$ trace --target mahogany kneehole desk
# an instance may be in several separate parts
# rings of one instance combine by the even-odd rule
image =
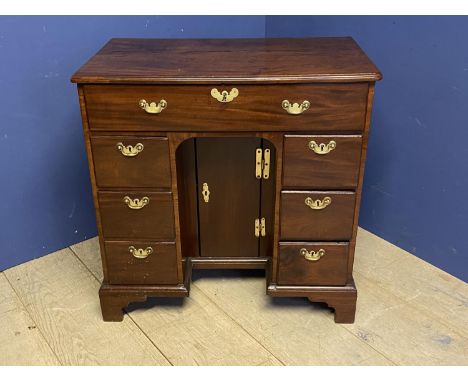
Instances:
[[[72,82],[77,82],[97,219],[104,276],[99,295],[104,321],[123,320],[123,310],[130,302],[143,301],[150,297],[188,297],[192,268],[266,268],[266,293],[275,297],[307,297],[310,301],[324,302],[334,309],[336,323],[354,322],[357,293],[353,280],[352,271],[365,159],[375,81],[381,78],[379,71],[351,38],[308,38],[304,39],[223,39],[187,40],[113,39],[73,75]]]

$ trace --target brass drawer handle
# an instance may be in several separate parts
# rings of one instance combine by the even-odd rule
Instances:
[[[117,149],[121,152],[121,154],[127,157],[133,157],[138,155],[139,153],[143,151],[144,147],[143,143],[138,143],[134,146],[130,145],[125,146],[122,142],[118,142],[116,145]]]
[[[317,144],[314,140],[310,141],[308,145],[309,149],[313,151],[315,153],[321,155],[323,155],[327,154],[336,148],[336,143],[333,139],[327,144],[323,143]]]
[[[221,92],[220,92],[215,88],[214,87],[211,91],[211,96],[220,102],[225,103],[230,102],[238,96],[239,92],[237,88],[232,88],[230,92],[229,92],[225,90]]]
[[[317,210],[321,210],[325,208],[329,205],[330,205],[332,201],[331,197],[326,197],[322,200],[317,199],[317,200],[314,201],[312,198],[308,197],[305,200],[305,204],[311,208],[312,209]]]
[[[306,100],[301,103],[302,104],[295,103],[291,104],[288,100],[283,100],[282,103],[282,108],[288,112],[290,114],[295,115],[302,114],[302,113],[310,108],[310,102]]]
[[[133,246],[129,246],[128,249],[131,254],[136,258],[143,259],[147,257],[154,252],[152,247],[147,247],[146,249],[140,248],[138,248],[138,249]]]
[[[148,197],[144,197],[140,199],[136,198],[135,199],[131,199],[129,196],[125,196],[123,199],[124,203],[131,209],[140,209],[149,204],[150,199]]]
[[[142,99],[139,102],[139,106],[148,113],[153,114],[158,114],[162,112],[167,106],[167,101],[163,99],[158,102],[159,103],[153,102],[148,103],[146,100]]]
[[[311,261],[317,261],[326,254],[326,251],[324,249],[320,249],[316,252],[312,250],[308,251],[307,249],[303,248],[300,251],[300,253],[306,260]]]

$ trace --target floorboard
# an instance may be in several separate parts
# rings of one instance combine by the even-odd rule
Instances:
[[[145,335],[128,317],[121,323],[104,323],[101,318],[98,296],[99,283],[75,256],[71,249],[65,249],[12,268],[4,272],[20,299],[60,362],[65,365],[166,365],[170,364]]]
[[[10,285],[4,274],[0,272],[0,365],[23,366],[38,365],[42,366],[53,365],[60,365],[59,361],[43,337],[39,330]]]

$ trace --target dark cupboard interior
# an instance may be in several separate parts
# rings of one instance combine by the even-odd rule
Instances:
[[[275,171],[276,153],[273,144],[265,139],[254,137],[202,137],[189,139],[181,143],[177,149],[176,156],[181,240],[182,253],[184,257],[207,257],[248,258],[272,256],[275,189]]]

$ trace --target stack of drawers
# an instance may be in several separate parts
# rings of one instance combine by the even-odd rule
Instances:
[[[283,178],[281,196],[281,212],[278,278],[278,285],[345,285],[348,281],[347,267],[348,263],[349,242],[352,238],[357,187],[361,155],[362,135],[285,135],[284,142]]]
[[[111,135],[99,136],[91,136],[91,144],[94,160],[95,175],[103,241],[105,249],[105,265],[108,284],[150,284],[177,284],[177,269],[174,219],[168,144],[167,137],[147,137]]]

